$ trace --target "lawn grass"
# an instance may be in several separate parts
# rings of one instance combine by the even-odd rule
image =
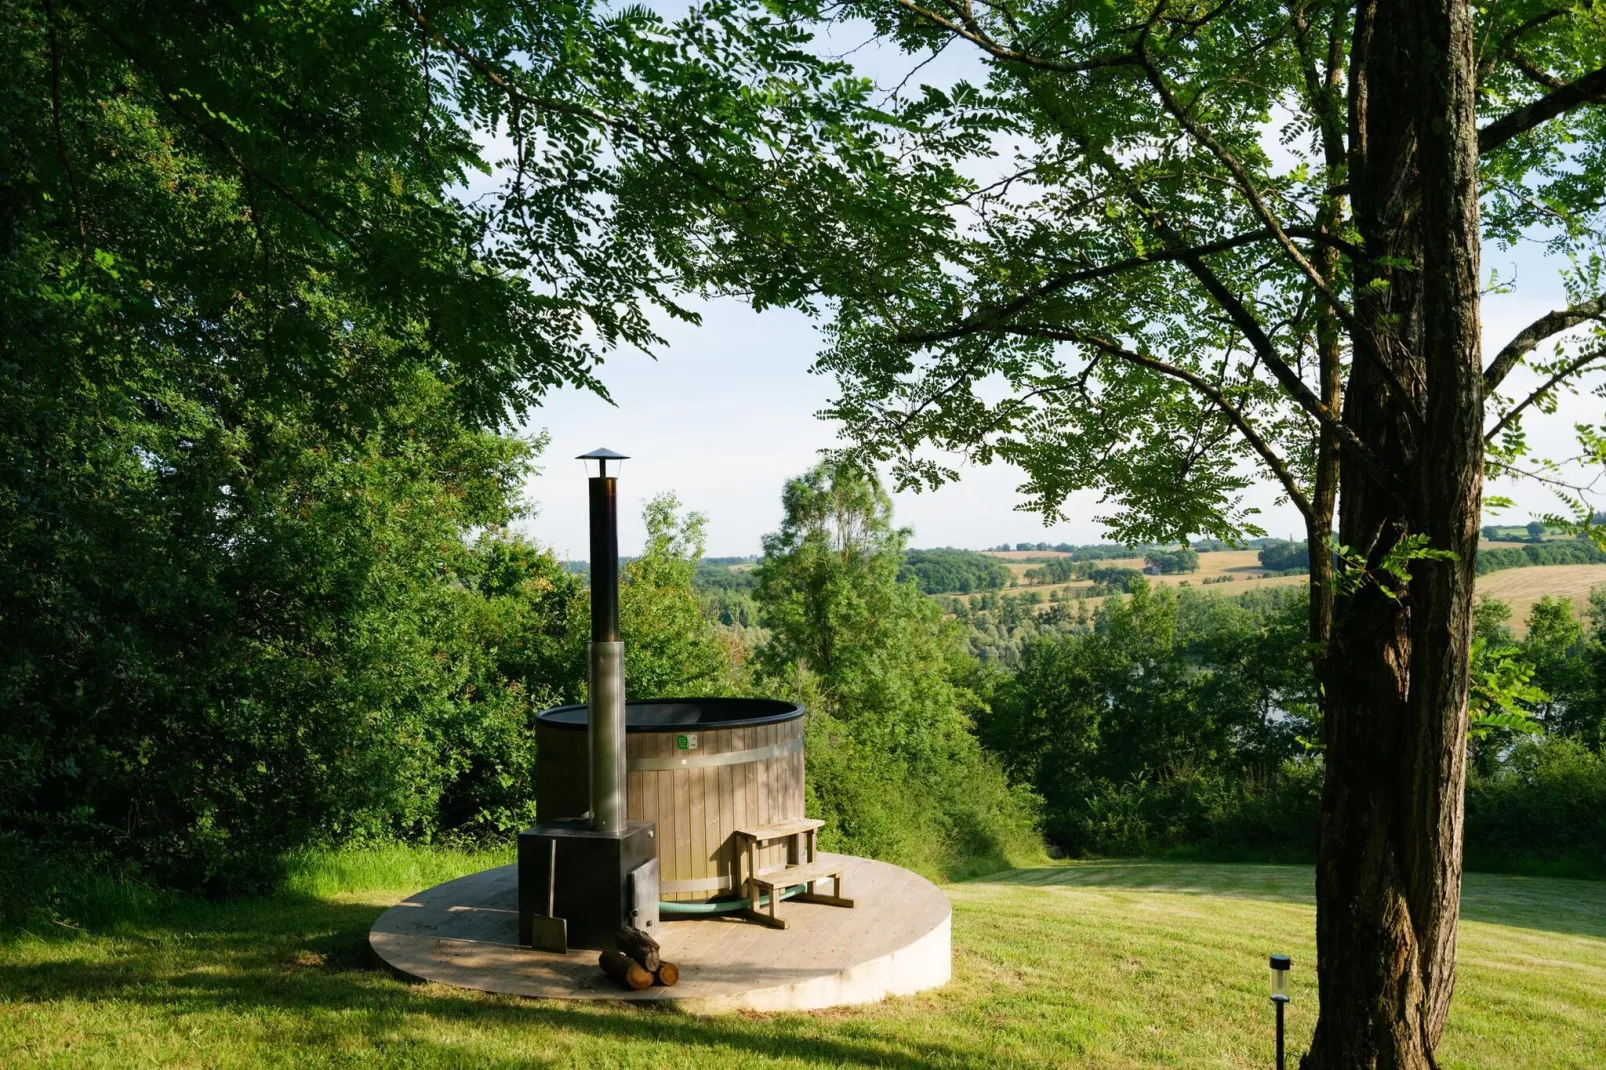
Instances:
[[[1292,953],[1296,985],[1288,1023],[1293,1049],[1302,1049],[1315,1022],[1311,874],[1307,868],[1150,862],[1087,862],[1016,871],[946,887],[954,905],[954,981],[938,991],[874,1006],[808,1014],[692,1016],[669,1009],[519,1000],[402,982],[371,965],[364,939],[377,913],[417,887],[501,861],[501,855],[391,849],[301,860],[284,894],[222,905],[164,898],[83,934],[57,926],[0,942],[0,1066],[457,1066],[618,1067],[877,1066],[894,1068],[1016,1066],[1133,1067],[1265,1067],[1271,1062],[1270,1006],[1264,995],[1266,953]],[[1457,998],[1442,1053],[1445,1067],[1599,1067],[1606,1048],[1606,883],[1475,875],[1467,877]]]

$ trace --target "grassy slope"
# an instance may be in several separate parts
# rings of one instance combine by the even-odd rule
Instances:
[[[88,936],[61,930],[0,944],[0,1065],[568,1066],[880,1066],[911,1070],[931,1066],[1259,1067],[1271,1064],[1270,1011],[1263,992],[1266,952],[1287,950],[1295,958],[1297,986],[1290,1016],[1290,1041],[1297,1051],[1308,1039],[1315,1007],[1310,872],[1303,868],[1106,862],[1023,870],[947,888],[955,907],[955,980],[942,990],[877,1006],[805,1015],[694,1017],[668,1010],[523,1001],[400,982],[368,966],[363,936],[380,909],[418,886],[498,860],[396,849],[311,864],[284,896],[225,905],[191,904],[144,912]],[[1457,1001],[1442,1052],[1445,1067],[1596,1067],[1606,1046],[1606,884],[1472,875],[1467,880]]]

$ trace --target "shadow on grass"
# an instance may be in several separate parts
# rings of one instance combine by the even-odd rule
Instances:
[[[414,1058],[454,1063],[465,1057],[465,1030],[478,1041],[506,1043],[520,1052],[476,1058],[475,1065],[572,1064],[572,1052],[541,1055],[540,1029],[612,1043],[672,1044],[678,1053],[701,1048],[735,1064],[769,1058],[912,1070],[933,1065],[963,1065],[975,1055],[923,1041],[918,1055],[901,1051],[893,1039],[881,1042],[820,1035],[809,1017],[686,1014],[673,1006],[523,999],[401,981],[368,950],[367,933],[382,908],[280,896],[225,904],[197,904],[188,916],[129,920],[104,933],[46,938],[53,961],[13,962],[0,972],[0,1003],[43,1004],[68,1000],[143,1006],[162,1014],[234,1014],[256,1024],[255,1043],[279,1043],[278,1029],[288,1029],[306,1050],[347,1052],[374,1043],[405,1046]],[[399,1022],[406,1022],[406,1036],[396,1037]]]
[[[1131,860],[1078,861],[1064,865],[1006,871],[978,879],[978,883],[1047,887],[1102,888],[1262,900],[1283,903],[1310,904],[1314,903],[1314,869],[1304,866],[1186,863],[1137,859]],[[1468,872],[1464,878],[1461,915],[1464,920],[1516,928],[1606,939],[1606,882]]]

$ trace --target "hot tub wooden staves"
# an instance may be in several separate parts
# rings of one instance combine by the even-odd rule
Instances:
[[[626,795],[629,820],[656,821],[662,900],[701,901],[737,894],[747,873],[734,836],[735,829],[804,817],[804,711],[800,706],[782,701],[749,699],[671,699],[626,703]],[[537,807],[540,820],[583,816],[588,806],[586,708],[571,705],[543,712],[537,719]],[[777,842],[759,852],[760,876],[781,869],[787,864],[789,845]]]

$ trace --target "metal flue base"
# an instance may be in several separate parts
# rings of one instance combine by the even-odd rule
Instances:
[[[520,944],[533,947],[534,917],[546,915],[549,880],[554,888],[552,915],[565,921],[570,948],[612,949],[614,933],[628,924],[655,933],[658,926],[658,884],[654,825],[632,821],[618,835],[594,831],[585,820],[561,820],[541,823],[518,835],[518,905]],[[555,882],[549,874],[555,856]]]

